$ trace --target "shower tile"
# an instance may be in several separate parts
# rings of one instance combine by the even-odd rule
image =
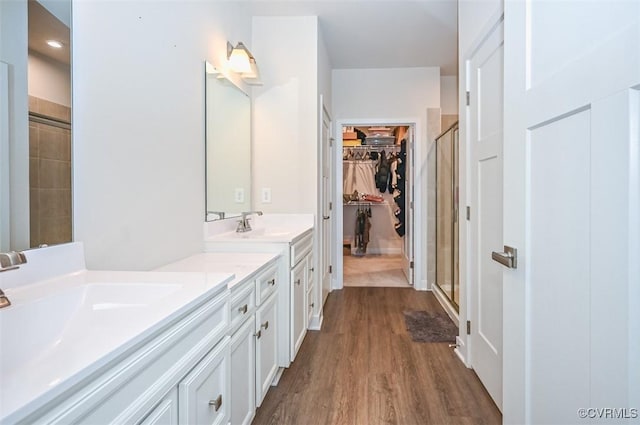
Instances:
[[[71,215],[71,191],[68,189],[41,189],[40,194],[40,207],[42,216],[47,217],[66,217]]]
[[[39,159],[35,158],[29,158],[29,188],[39,188],[40,184],[39,173],[40,175],[39,163]]]
[[[71,217],[43,217],[41,220],[41,227],[40,231],[41,237],[41,243],[52,244],[57,244],[71,241]]]
[[[39,153],[39,124],[31,122],[29,124],[29,157],[38,157]]]
[[[40,130],[40,157],[46,159],[53,159],[57,160],[70,161],[70,138],[67,130],[47,126]]]
[[[70,189],[71,185],[71,176],[70,163],[65,161],[61,161],[45,159],[41,159],[39,169],[40,187],[48,189]]]

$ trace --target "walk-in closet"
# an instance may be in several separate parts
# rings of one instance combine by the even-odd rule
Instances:
[[[343,273],[345,286],[382,286],[405,287],[410,286],[405,263],[404,240],[407,230],[407,172],[409,172],[408,145],[411,134],[411,127],[404,125],[371,125],[367,126],[342,126],[343,150],[342,154],[343,178]]]

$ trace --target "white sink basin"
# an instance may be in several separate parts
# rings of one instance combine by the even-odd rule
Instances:
[[[59,389],[74,382],[71,377],[89,373],[124,351],[135,346],[139,341],[166,325],[184,311],[211,293],[223,290],[234,275],[230,274],[127,272],[97,272],[83,271],[11,291],[7,294],[12,301],[12,306],[0,310],[0,374],[2,381],[0,388],[0,419],[29,401],[55,387]]]

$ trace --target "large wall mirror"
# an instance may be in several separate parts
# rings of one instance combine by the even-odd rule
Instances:
[[[237,217],[243,211],[249,211],[251,207],[251,104],[249,96],[210,64],[205,63],[206,113],[206,221]]]
[[[2,87],[0,99],[2,114],[2,127],[9,130],[0,133],[0,160],[1,164],[0,195],[2,206],[0,213],[0,251],[19,250],[72,241],[71,129],[71,2],[67,0],[29,0],[22,2],[0,2],[0,16],[3,32],[1,40]]]

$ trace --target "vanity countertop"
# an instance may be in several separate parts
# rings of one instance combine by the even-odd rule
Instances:
[[[226,290],[227,286],[235,277],[232,273],[142,272],[96,271],[80,270],[4,291],[13,303],[10,307],[0,310],[0,328],[2,336],[0,351],[0,422],[14,422],[23,413],[46,403],[116,359],[131,352],[147,340],[175,323],[192,309]]]
[[[239,283],[254,275],[261,267],[274,262],[278,259],[278,254],[262,253],[200,253],[161,267],[155,271],[185,272],[224,272],[233,273],[235,277],[227,284],[230,289]]]
[[[235,232],[236,220],[224,220],[205,223],[204,243],[213,242],[253,243],[258,242],[294,243],[314,228],[314,219],[312,214],[266,214],[262,216],[252,215],[250,223],[253,229],[247,232]]]

